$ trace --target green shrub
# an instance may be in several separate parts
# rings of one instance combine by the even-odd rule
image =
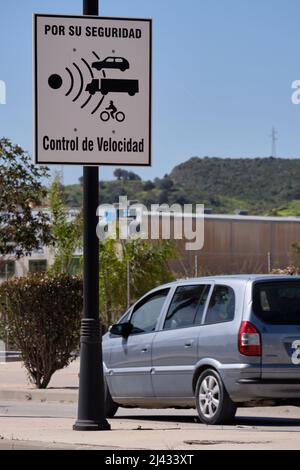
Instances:
[[[1,310],[7,312],[9,333],[17,348],[21,351],[22,357],[30,379],[38,388],[46,388],[54,372],[65,367],[73,360],[72,352],[79,347],[80,322],[83,302],[82,297],[82,279],[65,274],[53,277],[46,274],[34,274],[27,277],[17,278],[4,283],[0,287],[0,296]]]

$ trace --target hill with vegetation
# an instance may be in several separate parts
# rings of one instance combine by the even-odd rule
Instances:
[[[257,215],[279,215],[283,216],[300,215],[300,160],[296,159],[266,158],[242,159],[200,157],[194,157],[175,167],[169,175],[149,181],[143,181],[135,173],[120,169],[115,170],[115,180],[100,182],[100,203],[112,203],[117,202],[120,195],[127,195],[128,199],[139,201],[148,207],[152,204],[173,203],[183,204],[188,203],[203,203],[215,213],[233,214],[237,209]],[[78,185],[65,186],[65,195],[67,204],[74,207],[82,205],[82,179]]]

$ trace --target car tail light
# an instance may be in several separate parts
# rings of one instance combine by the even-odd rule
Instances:
[[[262,352],[261,341],[261,337],[260,333],[256,327],[251,323],[247,321],[243,321],[241,325],[239,332],[239,336],[238,341],[239,351],[242,355],[249,356],[261,356]]]

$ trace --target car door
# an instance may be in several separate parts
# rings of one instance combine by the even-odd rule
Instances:
[[[192,379],[197,358],[198,338],[200,334],[202,316],[210,288],[208,284],[197,284],[195,285],[186,285],[178,286],[175,291],[169,307],[160,329],[157,333],[153,341],[152,352],[152,379],[154,391],[157,398],[189,398],[193,397]]]
[[[262,379],[279,380],[300,380],[300,280],[291,278],[290,280],[275,280],[255,283],[253,287],[253,313],[256,317],[250,318],[260,331],[262,346]]]
[[[232,286],[220,284],[215,284],[208,300],[208,306],[205,313],[203,321],[201,337],[199,343],[199,359],[208,358],[212,359],[225,366],[236,363],[237,359],[236,355],[237,347],[237,335],[240,325],[240,319],[236,312],[240,311],[241,296],[236,295]]]
[[[158,290],[149,294],[143,298],[133,307],[130,318],[132,326],[132,332],[127,338],[114,336],[110,334],[109,343],[110,352],[107,364],[108,383],[109,383],[112,396],[116,398],[138,398],[153,397],[154,394],[151,379],[151,360],[152,342],[155,335],[156,326],[162,310],[168,295],[169,288]]]

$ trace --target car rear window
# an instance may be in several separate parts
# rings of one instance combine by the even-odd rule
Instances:
[[[272,324],[293,324],[300,325],[300,281],[276,281],[278,282],[258,283],[253,286],[253,309],[256,315],[264,322]]]

